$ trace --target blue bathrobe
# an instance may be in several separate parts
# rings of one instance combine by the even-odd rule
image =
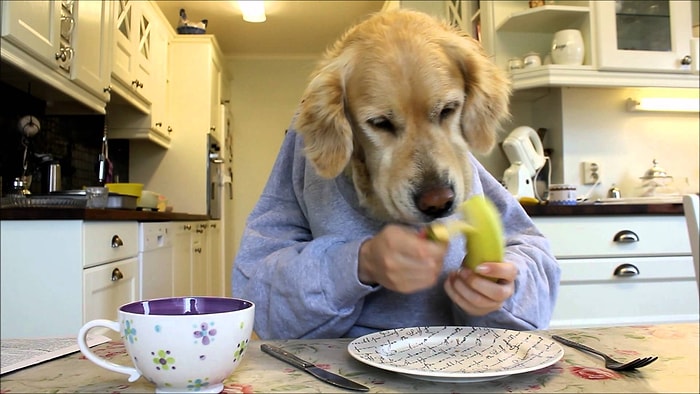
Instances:
[[[263,339],[358,337],[372,332],[401,327],[448,325],[479,326],[520,330],[544,329],[548,327],[557,296],[560,276],[560,267],[551,252],[549,244],[519,204],[485,168],[470,154],[470,162],[474,170],[473,194],[486,194],[499,209],[504,225],[506,244],[505,260],[516,264],[519,271],[515,284],[515,294],[498,310],[483,316],[470,316],[452,303],[442,287],[448,272],[459,268],[465,253],[465,240],[458,236],[450,242],[440,279],[434,287],[411,294],[402,294],[377,286],[362,284],[358,278],[358,256],[360,245],[387,224],[368,217],[360,207],[351,180],[343,174],[330,181],[317,175],[312,165],[303,156],[303,138],[291,128],[286,135],[270,176],[259,200],[249,217],[233,267],[232,295],[254,302],[256,306],[254,331]]]

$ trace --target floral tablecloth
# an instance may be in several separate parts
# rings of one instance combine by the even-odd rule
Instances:
[[[623,360],[650,355],[659,356],[658,361],[638,370],[627,372],[617,372],[605,369],[601,358],[562,345],[565,351],[563,358],[551,366],[538,370],[484,382],[468,383],[444,383],[419,380],[368,366],[352,358],[347,351],[348,339],[262,341],[257,340],[250,343],[241,365],[225,382],[224,393],[317,392],[350,392],[327,384],[260,351],[260,344],[267,343],[283,347],[287,350],[330,371],[341,374],[370,388],[370,392],[379,393],[389,392],[446,393],[475,392],[616,392],[642,393],[647,392],[700,393],[699,337],[698,322],[645,326],[589,328],[585,329],[561,329],[536,332],[545,338],[555,334],[587,344]],[[154,387],[143,378],[128,384],[126,376],[105,370],[95,365],[78,352],[64,357],[5,375],[0,378],[0,393],[80,392],[119,393],[154,392]],[[113,341],[94,348],[97,354],[114,362],[126,365],[130,362],[122,343]]]

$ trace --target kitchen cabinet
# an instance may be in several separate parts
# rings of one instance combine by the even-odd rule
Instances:
[[[690,59],[690,38],[692,34],[691,7],[690,1],[592,1],[592,11],[595,24],[595,37],[597,45],[597,69],[606,70],[639,71],[673,73],[691,73],[690,62],[700,59]]]
[[[111,57],[108,52],[111,28],[111,2],[51,0],[47,1],[7,1],[1,3],[2,19],[2,42],[3,80],[26,89],[26,81],[39,80],[38,86],[46,85],[49,89],[41,88],[39,93],[43,98],[52,102],[52,111],[58,113],[70,106],[72,112],[77,111],[74,100],[96,113],[104,113],[105,103],[110,100],[109,86],[111,67]]]
[[[550,241],[554,253],[562,268],[559,296],[551,322],[551,328],[643,324],[698,320],[698,291],[684,217],[671,215],[651,215],[637,216],[533,217],[534,222]]]
[[[81,0],[74,2],[76,9],[76,31],[80,34],[75,34],[73,41],[75,49],[75,57],[71,71],[72,78],[80,85],[106,103],[110,100],[110,88],[112,64],[112,12],[113,8],[110,2],[104,1]]]
[[[130,178],[143,183],[148,190],[155,190],[164,195],[168,196],[170,204],[180,211],[196,214],[207,214],[207,203],[209,151],[208,136],[213,127],[220,129],[221,116],[213,120],[214,106],[218,114],[220,107],[220,97],[222,54],[213,35],[179,35],[172,38],[168,49],[170,57],[169,72],[170,117],[174,129],[168,150],[157,157],[157,163],[146,166],[142,164],[155,160],[156,155],[152,149],[133,148],[130,152]]]
[[[510,71],[515,91],[540,87],[561,86],[618,87],[698,87],[698,76],[690,74],[690,67],[680,67],[680,61],[689,51],[691,35],[690,16],[691,10],[690,1],[669,1],[672,12],[669,16],[673,53],[649,51],[641,58],[649,58],[648,62],[636,56],[640,51],[616,51],[614,1],[558,1],[554,4],[530,8],[527,1],[469,1],[468,5],[462,8],[466,14],[463,18],[454,18],[462,27],[480,40],[485,50],[501,68],[506,69],[510,58],[522,58],[526,53],[537,52],[544,60],[550,52],[554,32],[565,29],[576,29],[581,31],[584,41],[585,54],[583,64],[578,66],[550,64]],[[654,2],[625,2],[619,3],[658,3]]]
[[[113,49],[112,90],[135,108],[146,114],[150,113],[153,97],[151,96],[154,70],[152,47],[153,31],[158,28],[155,19],[155,11],[150,1],[124,0],[114,1],[114,34]]]
[[[97,319],[107,319],[116,321],[118,317],[118,308],[122,305],[139,299],[139,289],[138,262],[136,257],[126,259],[86,269],[83,275],[83,318],[85,322]],[[106,335],[111,331],[106,329],[99,333]]]
[[[207,287],[209,295],[216,296],[228,296],[225,293],[225,285],[226,275],[223,255],[222,240],[222,223],[218,220],[213,220],[209,222],[207,238],[207,269]]]
[[[175,296],[204,295],[210,295],[208,272],[208,221],[189,221],[187,222],[175,222],[173,271],[174,291]]]
[[[207,248],[208,240],[208,222],[194,222],[194,230],[191,243],[192,252],[191,271],[191,283],[192,295],[204,296],[208,294],[208,252]]]
[[[192,295],[191,278],[191,268],[193,255],[192,240],[193,226],[192,222],[174,222],[173,247],[173,286],[174,296],[187,296]]]
[[[109,133],[112,138],[145,140],[149,141],[162,148],[169,148],[173,127],[170,115],[169,104],[171,100],[169,90],[169,56],[168,47],[172,34],[166,20],[159,9],[153,8],[153,17],[149,17],[151,32],[149,36],[150,50],[150,61],[152,69],[149,73],[151,82],[144,86],[144,93],[150,100],[150,109],[145,112],[142,108],[134,107],[133,103],[128,101],[119,101],[112,103],[108,106],[109,122]]]
[[[117,306],[137,300],[139,288],[138,265],[138,227],[135,221],[118,222],[106,221],[87,222],[79,220],[17,220],[1,222],[1,281],[2,303],[0,325],[2,338],[61,336],[74,336],[83,324],[92,319],[101,318],[116,320]]]
[[[59,61],[60,43],[62,25],[67,26],[63,29],[67,32],[73,29],[73,22],[61,20],[61,1],[55,0],[32,2],[7,1],[2,3],[2,37],[8,41],[17,45],[48,65],[54,67],[58,67]]]

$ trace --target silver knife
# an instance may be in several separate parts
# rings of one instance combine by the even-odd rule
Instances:
[[[306,361],[281,348],[266,344],[261,344],[261,349],[262,351],[271,355],[276,358],[294,366],[329,384],[346,389],[358,391],[369,391],[369,388],[363,385],[354,382],[344,377],[325,370],[316,366],[312,363]]]

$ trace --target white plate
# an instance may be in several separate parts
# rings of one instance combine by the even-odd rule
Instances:
[[[531,332],[491,328],[456,326],[431,326],[393,329],[366,335],[349,342],[348,349],[349,354],[359,361],[378,368],[403,374],[412,378],[432,381],[465,383],[499,379],[510,375],[533,371],[552,365],[562,358],[564,351],[560,345],[550,339],[539,336]]]

